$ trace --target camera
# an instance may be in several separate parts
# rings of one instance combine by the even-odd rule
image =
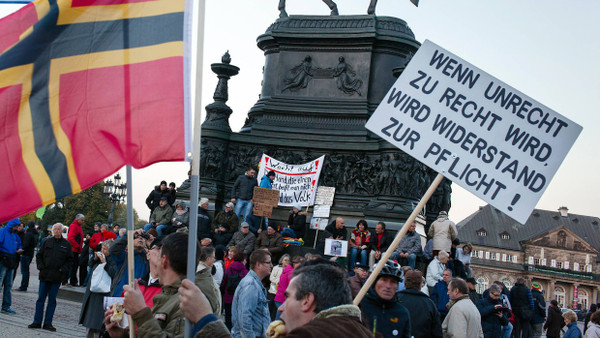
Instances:
[[[503,306],[501,307],[496,308],[495,307],[494,312],[498,313],[503,312],[509,312],[509,308],[505,306]]]
[[[145,239],[149,239],[150,237],[150,235],[145,232],[143,232],[140,234],[140,238],[141,237]]]

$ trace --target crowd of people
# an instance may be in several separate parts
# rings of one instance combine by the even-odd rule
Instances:
[[[252,191],[257,182],[254,169],[250,169],[236,180],[232,198],[222,209],[211,216],[208,198],[201,198],[198,205],[198,236],[195,280],[185,280],[188,242],[189,206],[178,200],[174,185],[168,188],[165,180],[151,192],[146,202],[151,211],[150,222],[133,233],[135,287],[129,287],[126,229],[111,228],[98,222],[91,233],[83,234],[84,214],[78,214],[70,226],[65,240],[62,223],[55,224],[47,237],[38,234],[34,224],[23,225],[18,218],[0,229],[0,279],[3,289],[2,313],[11,313],[11,287],[16,265],[21,264],[22,279],[19,291],[27,291],[30,265],[34,255],[40,274],[39,294],[31,329],[56,330],[52,325],[58,289],[65,284],[85,287],[79,323],[87,328],[87,337],[122,336],[126,329],[111,321],[114,311],[104,309],[104,296],[123,297],[123,306],[135,321],[137,336],[182,336],[185,317],[194,324],[193,331],[196,336],[262,337],[281,319],[288,337],[350,336],[355,337],[541,337],[545,330],[546,337],[559,337],[561,330],[566,331],[564,337],[582,337],[573,311],[562,313],[555,300],[547,306],[539,284],[518,277],[513,287],[497,281],[480,295],[470,265],[472,245],[459,241],[455,225],[443,210],[427,230],[428,239],[425,246],[413,223],[388,261],[380,260],[395,238],[384,222],[377,222],[372,232],[366,220],[361,220],[348,232],[343,217],[337,217],[326,227],[316,252],[293,257],[285,252],[283,238],[302,238],[306,231],[306,215],[300,206],[293,206],[286,226],[252,215]],[[348,241],[348,259],[324,255],[324,241],[328,238]],[[585,322],[586,337],[600,337],[600,314],[591,310]],[[378,263],[384,265],[358,306],[351,304]],[[261,179],[261,187],[269,188],[275,173],[269,173]]]

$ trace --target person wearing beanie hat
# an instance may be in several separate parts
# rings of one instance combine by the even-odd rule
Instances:
[[[306,225],[306,212],[303,212],[301,205],[298,203],[293,206],[289,216],[288,221],[287,227],[283,229],[281,233],[283,237],[299,238],[303,238],[304,236]]]
[[[211,229],[212,218],[208,212],[209,206],[209,199],[204,197],[200,199],[198,206],[197,223],[197,237],[200,242],[204,238],[212,238]]]
[[[543,332],[543,326],[545,322],[546,316],[546,304],[544,296],[541,292],[541,286],[538,282],[533,282],[531,289],[531,294],[533,298],[534,305],[533,318],[532,316],[533,337],[540,337]]]
[[[22,224],[19,218],[10,220],[5,227],[0,229],[0,283],[2,283],[3,295],[1,311],[3,313],[12,314],[16,313],[10,308],[11,304],[11,292],[14,273],[19,261],[17,255],[23,252],[21,244],[21,240],[17,233]]]

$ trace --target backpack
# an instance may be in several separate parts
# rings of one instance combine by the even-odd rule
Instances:
[[[235,273],[231,273],[228,278],[228,280],[226,286],[226,290],[228,294],[233,295],[238,286],[242,279],[239,272]]]

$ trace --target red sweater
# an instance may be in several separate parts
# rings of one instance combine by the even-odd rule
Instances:
[[[98,244],[109,239],[115,239],[117,238],[116,234],[110,231],[105,230],[101,230],[103,231],[96,233],[91,237],[89,247],[93,250],[95,250]]]
[[[77,220],[74,220],[72,224],[69,227],[67,238],[72,247],[72,251],[75,253],[81,253],[82,249],[83,239],[83,234],[81,226]]]

